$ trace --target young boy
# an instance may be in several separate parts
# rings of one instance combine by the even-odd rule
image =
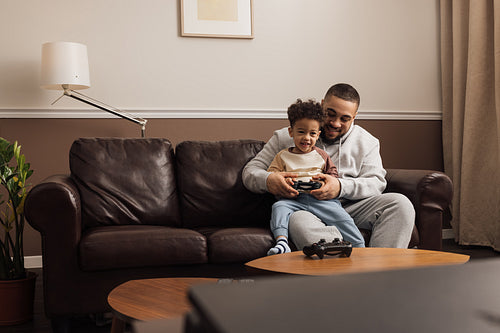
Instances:
[[[297,179],[288,179],[290,186],[295,181],[311,181],[312,176],[322,173],[338,177],[337,169],[326,152],[315,146],[320,133],[320,128],[324,119],[324,113],[321,105],[313,100],[304,102],[299,99],[288,108],[288,118],[290,123],[289,134],[293,139],[295,146],[280,151],[275,157],[268,169],[271,172],[293,172],[298,174]],[[336,226],[345,240],[351,242],[353,247],[365,247],[364,240],[353,220],[343,208],[338,199],[326,200],[318,200],[306,191],[300,192],[296,199],[288,199],[282,198],[275,203],[272,208],[271,225],[271,230],[276,240],[276,245],[268,251],[268,255],[286,253],[291,251],[288,245],[288,232],[289,218],[292,213],[299,210],[305,210],[309,211],[321,219],[324,224],[331,226]]]

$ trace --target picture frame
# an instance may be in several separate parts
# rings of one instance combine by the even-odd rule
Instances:
[[[181,36],[192,37],[233,38],[241,38],[254,39],[253,24],[253,0],[180,0]]]

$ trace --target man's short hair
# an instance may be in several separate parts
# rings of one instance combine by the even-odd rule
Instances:
[[[317,120],[321,126],[323,123],[325,114],[322,108],[320,103],[316,102],[314,99],[310,99],[305,102],[298,98],[297,101],[289,107],[287,112],[289,121],[292,128],[297,121],[304,118],[309,119]]]
[[[341,99],[351,102],[356,103],[359,107],[360,101],[360,97],[356,89],[350,85],[345,83],[339,83],[334,85],[329,88],[325,95],[325,99],[329,98],[331,96],[335,96]]]

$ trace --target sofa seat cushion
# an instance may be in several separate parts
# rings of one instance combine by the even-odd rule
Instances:
[[[110,226],[90,228],[83,234],[80,244],[80,266],[85,271],[90,271],[153,266],[161,266],[181,264],[199,264],[207,262],[207,244],[205,236],[193,230],[159,226],[141,225],[126,225],[122,226]]]
[[[207,236],[209,262],[218,264],[225,263],[244,263],[267,255],[267,251],[275,244],[268,228],[246,227],[241,228],[225,228],[214,232],[210,232]]]

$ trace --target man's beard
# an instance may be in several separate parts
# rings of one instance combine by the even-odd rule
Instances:
[[[330,139],[326,137],[324,133],[325,133],[324,128],[321,128],[321,131],[320,136],[323,142],[327,144],[333,144],[339,141],[342,136],[342,135],[337,136],[335,139]]]

